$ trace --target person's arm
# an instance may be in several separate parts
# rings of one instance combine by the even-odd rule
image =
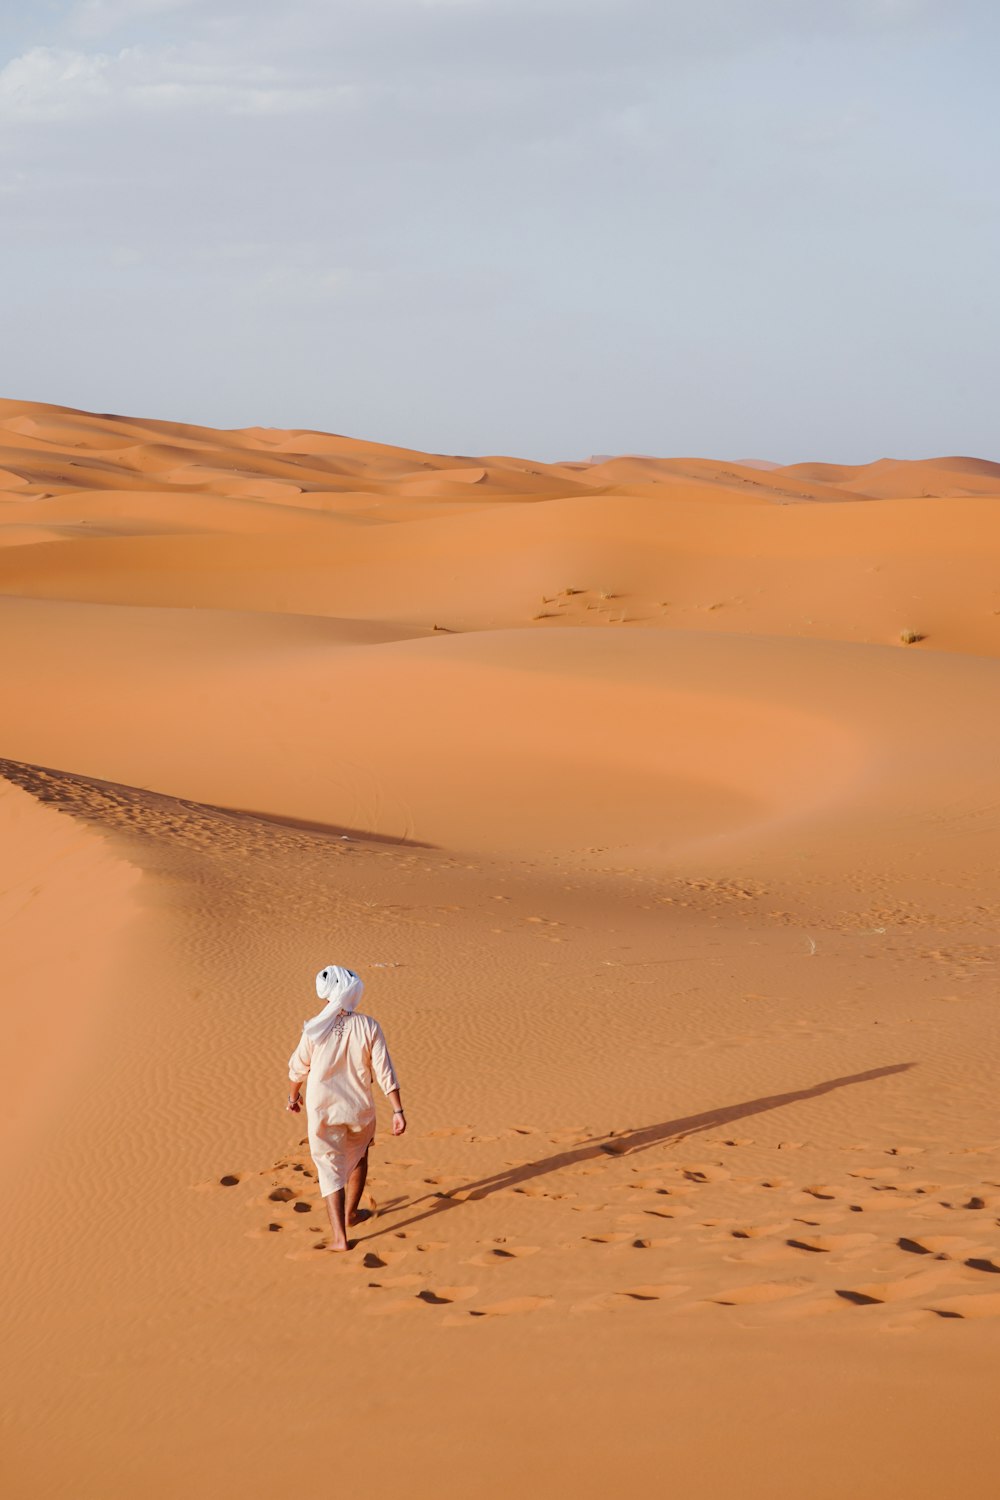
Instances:
[[[303,1033],[297,1048],[289,1060],[288,1071],[290,1084],[286,1106],[286,1112],[300,1113],[301,1106],[300,1095],[302,1086],[308,1076],[313,1048],[311,1040]]]
[[[383,1092],[393,1105],[393,1118],[392,1131],[393,1135],[402,1135],[406,1128],[406,1120],[401,1101],[398,1082],[381,1028],[375,1021],[371,1044],[371,1063],[373,1073]]]
[[[404,1111],[402,1107],[399,1089],[397,1088],[389,1091],[387,1096],[393,1105],[393,1114],[392,1135],[397,1136],[403,1134],[406,1128],[406,1120]]]

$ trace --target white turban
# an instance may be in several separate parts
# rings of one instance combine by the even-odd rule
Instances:
[[[361,979],[350,969],[335,965],[324,967],[316,976],[316,988],[318,997],[327,1002],[322,1011],[304,1023],[304,1033],[315,1043],[321,1042],[329,1032],[336,1017],[342,1012],[353,1012],[364,993],[364,985]]]

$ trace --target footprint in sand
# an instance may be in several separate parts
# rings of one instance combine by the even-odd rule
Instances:
[[[673,1284],[643,1284],[624,1289],[615,1295],[638,1301],[652,1301],[668,1299],[680,1295],[689,1289],[685,1286]]]
[[[873,1199],[869,1199],[865,1204],[855,1203],[848,1204],[848,1211],[854,1213],[899,1212],[901,1207],[900,1199],[889,1196]]]
[[[483,1259],[483,1264],[490,1264],[496,1260],[510,1260],[523,1258],[538,1253],[540,1246],[499,1246],[491,1248],[487,1253],[487,1258]]]
[[[788,1238],[785,1244],[792,1249],[816,1253],[849,1252],[871,1244],[875,1241],[876,1235],[868,1233],[845,1234],[820,1236],[805,1236],[798,1238]]]
[[[635,1304],[648,1304],[655,1301],[672,1299],[690,1290],[689,1286],[669,1284],[646,1284],[593,1295],[571,1305],[570,1314],[585,1314],[620,1310]]]
[[[793,1280],[761,1283],[739,1287],[716,1294],[704,1300],[725,1306],[737,1306],[763,1304],[797,1296],[812,1288],[812,1283],[804,1278],[797,1278]]]
[[[895,1242],[899,1249],[912,1254],[931,1256],[944,1260],[950,1259],[973,1247],[973,1242],[966,1238],[955,1236],[932,1236],[910,1237],[902,1236]]]
[[[934,1292],[945,1281],[954,1279],[954,1271],[948,1266],[938,1266],[926,1271],[919,1271],[898,1279],[875,1283],[865,1283],[853,1288],[835,1288],[835,1296],[855,1305],[869,1305],[900,1301]]]
[[[493,1303],[477,1309],[470,1309],[468,1316],[477,1318],[488,1317],[507,1316],[530,1312],[551,1305],[554,1299],[548,1296],[525,1296]]]
[[[418,1299],[429,1305],[449,1305],[459,1301],[467,1300],[476,1294],[478,1289],[474,1286],[446,1286],[434,1289],[426,1288],[416,1294]]]
[[[943,1318],[972,1319],[1000,1317],[1000,1293],[993,1294],[972,1294],[958,1296],[929,1305],[928,1310]]]
[[[303,1261],[319,1265],[326,1264],[336,1265],[341,1274],[356,1273],[362,1268],[360,1262],[348,1253],[335,1253],[329,1251],[329,1241],[325,1238],[312,1241],[306,1248],[287,1252],[285,1258],[294,1261]],[[317,1252],[330,1252],[318,1255]]]
[[[628,1153],[630,1149],[629,1141],[631,1136],[627,1134],[621,1139],[614,1139],[601,1143],[598,1149],[603,1153],[614,1156],[620,1156]]]

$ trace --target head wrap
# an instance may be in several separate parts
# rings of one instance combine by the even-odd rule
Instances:
[[[318,997],[326,1002],[322,1011],[304,1023],[304,1032],[315,1043],[321,1042],[329,1032],[337,1016],[342,1012],[353,1012],[363,995],[364,983],[352,970],[336,965],[330,965],[319,971],[316,977],[316,988]]]

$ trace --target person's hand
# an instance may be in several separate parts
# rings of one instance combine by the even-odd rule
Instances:
[[[299,1113],[301,1109],[301,1099],[297,1096],[294,1098],[289,1095],[286,1105],[286,1112]]]
[[[400,1136],[405,1133],[406,1127],[406,1123],[405,1114],[401,1112],[394,1112],[392,1126],[392,1136]]]

